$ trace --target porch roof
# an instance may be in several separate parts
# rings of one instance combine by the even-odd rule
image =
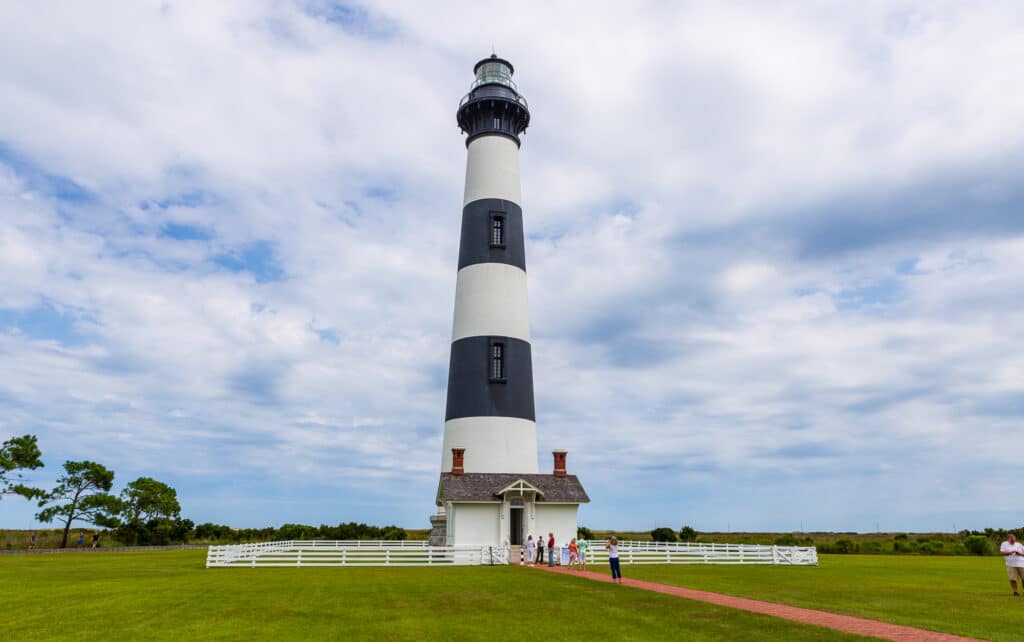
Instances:
[[[440,475],[437,497],[438,506],[447,501],[499,501],[503,492],[510,486],[521,480],[540,491],[536,499],[537,503],[589,503],[589,497],[576,476],[571,474],[561,478],[551,474],[477,473],[465,473],[461,475],[454,475],[449,472]]]

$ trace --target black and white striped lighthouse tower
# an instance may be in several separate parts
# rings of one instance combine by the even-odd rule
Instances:
[[[452,470],[452,448],[465,449],[464,470],[468,473],[537,473],[537,449],[519,165],[520,136],[531,121],[528,106],[512,81],[513,65],[493,54],[474,65],[475,79],[468,94],[461,100],[457,114],[458,125],[467,136],[467,162],[444,433],[442,471]]]

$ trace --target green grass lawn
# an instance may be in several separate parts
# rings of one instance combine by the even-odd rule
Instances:
[[[350,639],[520,639],[541,641],[555,639],[773,640],[853,640],[862,638],[644,591],[515,567],[399,568],[324,568],[204,569],[204,550],[124,553],[0,556],[0,601],[3,611],[2,635],[5,640],[42,639]]]
[[[1013,598],[1006,577],[1003,559],[994,557],[964,557],[829,555],[820,557],[820,567],[719,566],[623,566],[624,574],[629,577],[860,616],[957,634],[1007,642],[1024,640],[1024,598]]]

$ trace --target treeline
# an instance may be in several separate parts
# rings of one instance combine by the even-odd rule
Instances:
[[[66,547],[73,522],[84,523],[114,532],[118,541],[125,545],[169,544],[183,541],[192,530],[192,521],[181,518],[176,490],[164,483],[148,477],[140,477],[126,485],[119,494],[112,494],[115,472],[101,464],[86,460],[65,462],[62,466],[63,472],[52,489],[37,488],[26,483],[25,472],[44,467],[36,435],[24,435],[4,441],[0,448],[0,496],[15,495],[36,502],[40,510],[36,515],[37,520],[44,523],[56,522],[62,526],[60,547]]]
[[[117,494],[112,493],[115,473],[100,463],[89,461],[65,461],[63,471],[52,490],[32,486],[25,477],[26,473],[43,467],[38,441],[35,435],[24,435],[4,441],[0,448],[0,500],[6,495],[19,496],[37,503],[40,510],[35,516],[39,522],[60,524],[59,547],[67,547],[73,523],[86,524],[102,530],[104,544],[127,546],[323,539],[338,540],[362,539],[379,540],[405,540],[409,534],[405,529],[392,525],[380,527],[355,522],[315,526],[288,523],[279,528],[239,529],[212,523],[195,525],[193,521],[182,517],[176,490],[167,484],[148,477],[142,477],[130,482]],[[36,537],[36,547],[49,544],[49,537]],[[32,533],[23,534],[25,547],[31,545]],[[8,537],[8,547],[14,546]]]
[[[958,533],[911,534],[903,533],[812,533],[700,533],[688,525],[678,531],[665,527],[656,528],[646,533],[652,541],[671,542],[737,543],[788,546],[815,546],[819,553],[846,554],[907,554],[930,555],[992,555],[998,552],[999,545],[1011,533],[1017,534],[1024,533],[1024,527],[1017,529],[1001,529],[987,528],[981,531],[963,530]]]
[[[189,541],[205,543],[238,543],[268,541],[308,540],[405,540],[409,538],[408,532],[403,528],[391,525],[380,527],[363,523],[349,522],[334,526],[322,524],[318,527],[299,524],[285,524],[278,528],[270,527],[258,529],[238,529],[223,525],[207,523],[196,525]]]

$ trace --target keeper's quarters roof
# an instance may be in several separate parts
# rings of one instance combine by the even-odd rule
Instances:
[[[537,498],[537,502],[574,503],[589,503],[589,497],[576,476],[570,475],[559,477],[552,474],[477,473],[465,473],[461,475],[455,475],[449,472],[440,474],[437,502],[439,506],[447,501],[498,501],[502,498],[498,493],[521,479],[541,492]]]

